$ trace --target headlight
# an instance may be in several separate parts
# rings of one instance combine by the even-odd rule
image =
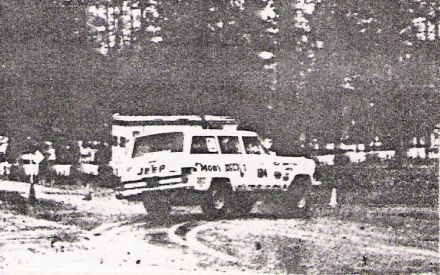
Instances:
[[[192,172],[192,168],[182,168],[181,171],[182,181],[183,183],[187,183],[188,181],[188,177]]]

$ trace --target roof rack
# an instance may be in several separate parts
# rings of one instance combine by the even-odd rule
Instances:
[[[142,126],[165,125],[171,125],[194,126],[201,126],[206,129],[221,129],[225,125],[236,125],[238,124],[236,120],[230,117],[226,116],[218,116],[206,115],[199,116],[195,115],[167,116],[143,116],[121,115],[117,113],[113,115],[113,125],[126,126]]]

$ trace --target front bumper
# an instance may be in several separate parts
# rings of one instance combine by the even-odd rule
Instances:
[[[191,189],[187,182],[180,176],[176,177],[160,178],[155,177],[153,178],[146,178],[141,180],[135,181],[123,182],[120,187],[115,188],[116,194],[116,199],[128,199],[130,200],[135,199],[137,200],[140,195],[145,192],[149,192],[182,188]]]

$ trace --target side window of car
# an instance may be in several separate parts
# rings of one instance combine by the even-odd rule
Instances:
[[[211,136],[193,136],[191,145],[191,149],[190,153],[195,154],[217,154],[218,150],[216,142],[215,137]]]
[[[241,154],[242,152],[240,147],[239,138],[236,136],[220,136],[218,137],[219,139],[220,149],[222,154]]]
[[[243,137],[243,140],[245,148],[246,154],[262,154],[262,149],[261,144],[258,138],[256,137]]]

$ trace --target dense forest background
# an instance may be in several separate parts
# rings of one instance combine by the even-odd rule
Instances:
[[[361,0],[273,0],[133,0],[129,1],[115,0],[1,0],[0,8],[0,134],[16,137],[31,136],[36,139],[101,139],[108,133],[112,114],[212,114],[233,116],[246,126],[272,137],[279,148],[291,148],[300,139],[317,139],[321,142],[339,141],[368,143],[376,136],[396,146],[413,137],[427,136],[440,121],[439,105],[440,61],[440,5],[437,1],[405,0],[385,1]]]

